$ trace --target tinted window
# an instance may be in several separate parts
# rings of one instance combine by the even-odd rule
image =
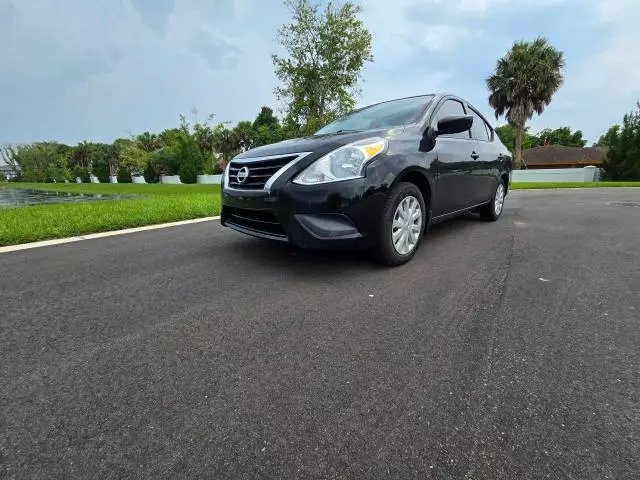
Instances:
[[[435,116],[434,124],[437,126],[437,122],[441,119],[450,115],[465,115],[464,107],[461,103],[455,100],[446,100],[440,107]],[[460,138],[469,139],[469,133],[465,131],[457,134],[446,135],[442,135],[442,137],[456,138]]]
[[[492,129],[489,124],[485,122],[485,129],[486,127],[488,137],[490,141],[493,139]]]
[[[473,117],[473,122],[471,130],[472,137],[477,140],[488,141],[489,138],[484,120],[474,111],[469,110]]]
[[[334,133],[343,130],[366,130],[380,128],[389,128],[409,124],[417,121],[422,113],[429,105],[433,99],[431,95],[389,101],[363,108],[330,123],[315,133],[318,135]]]

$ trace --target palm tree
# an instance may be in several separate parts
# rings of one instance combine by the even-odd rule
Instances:
[[[146,152],[150,153],[156,150],[161,147],[161,145],[158,137],[156,134],[145,131],[145,132],[137,136],[137,141],[139,146]]]
[[[515,42],[509,52],[497,62],[495,73],[485,80],[490,91],[489,104],[495,110],[496,120],[504,114],[510,125],[516,129],[515,152],[515,158],[516,168],[522,168],[523,161],[522,154],[522,140],[526,122],[537,112],[539,116],[551,101],[552,97],[562,84],[563,80],[562,70],[565,64],[563,53],[550,45],[546,39],[540,37],[532,42]]]
[[[232,132],[235,137],[235,141],[237,142],[237,147],[243,152],[250,149],[253,145],[254,139],[254,131],[252,123],[249,121],[240,121],[234,128]]]

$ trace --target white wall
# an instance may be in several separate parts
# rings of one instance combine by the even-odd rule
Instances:
[[[159,182],[159,183],[164,184],[182,184],[181,179],[179,175],[171,175],[173,176],[165,175],[160,175]]]
[[[594,166],[588,166],[581,168],[547,169],[514,170],[512,173],[512,182],[516,183],[521,182],[591,182],[600,180],[600,170]]]

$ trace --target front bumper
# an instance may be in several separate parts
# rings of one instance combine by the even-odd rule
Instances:
[[[283,188],[269,192],[261,191],[242,191],[226,188],[222,188],[222,203],[221,224],[246,234],[274,240],[288,242],[301,248],[360,248],[372,245],[380,214],[386,200],[386,193],[367,184],[365,178],[315,186],[306,186],[288,183]]]

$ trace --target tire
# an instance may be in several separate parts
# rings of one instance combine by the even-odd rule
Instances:
[[[492,222],[497,220],[500,216],[504,208],[504,201],[507,191],[505,183],[501,178],[491,198],[490,202],[486,204],[479,209],[480,218],[483,220]]]
[[[427,220],[427,212],[422,194],[417,186],[411,183],[401,182],[391,189],[379,222],[377,244],[374,250],[375,257],[380,263],[390,266],[396,266],[406,263],[415,255],[425,231]],[[408,217],[417,215],[416,204],[419,208],[419,218],[404,221],[403,212],[412,212]]]

